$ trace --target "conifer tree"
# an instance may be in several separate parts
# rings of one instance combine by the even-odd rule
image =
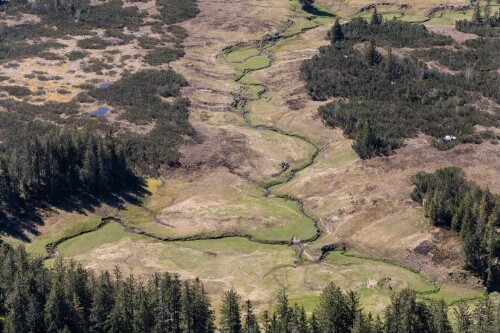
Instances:
[[[355,151],[362,159],[366,159],[374,156],[378,154],[380,150],[381,144],[381,140],[377,138],[372,128],[371,123],[368,119],[364,120],[359,119],[356,125],[355,137],[354,142],[352,147]]]
[[[399,293],[392,296],[391,299],[391,303],[386,309],[385,317],[386,316],[387,333],[401,333],[432,332],[432,326],[430,310],[425,303],[417,302],[415,292],[409,289],[405,289]]]
[[[260,333],[260,331],[258,323],[255,315],[253,311],[253,307],[251,302],[252,301],[248,300],[245,303],[245,314],[243,328],[243,333]]]
[[[109,272],[103,272],[97,280],[92,282],[95,286],[93,290],[93,298],[89,318],[89,332],[94,333],[107,333],[108,327],[108,322],[107,320],[113,306],[113,290]]]
[[[318,321],[322,331],[324,332],[339,333],[348,332],[351,328],[353,324],[351,316],[351,310],[349,307],[346,297],[339,288],[332,283],[329,283],[323,291],[320,297],[320,303],[318,309]]]
[[[134,332],[151,332],[154,326],[154,320],[153,311],[150,300],[150,296],[148,292],[144,286],[141,284],[136,288],[136,292],[134,296],[134,308],[132,321]]]
[[[342,27],[340,23],[338,17],[335,21],[334,26],[333,25],[331,36],[332,34],[332,41],[333,43],[338,42],[344,40],[344,34],[342,30]]]
[[[240,298],[238,294],[232,289],[224,293],[220,313],[220,333],[241,333],[242,328],[241,323],[240,309],[239,306]]]
[[[445,302],[442,300],[436,301],[431,304],[431,312],[433,320],[433,331],[436,333],[453,333],[451,325],[448,318],[448,309]]]
[[[482,23],[483,19],[481,13],[481,8],[479,2],[477,2],[475,7],[474,10],[472,18],[472,22],[475,24],[479,25]]]
[[[6,302],[7,306],[8,314],[6,318],[5,333],[15,333],[28,332],[29,329],[26,304],[28,304],[27,286],[23,284],[21,276],[16,276],[12,285],[12,289]]]
[[[383,19],[381,15],[378,14],[377,9],[375,6],[370,20],[370,24],[373,25],[381,25],[383,23]]]
[[[58,258],[55,268],[55,274],[53,274],[51,289],[47,299],[47,302],[45,306],[45,322],[47,333],[57,333],[62,330],[69,323],[70,309],[64,290],[63,280],[65,275],[62,259]]]
[[[319,333],[321,332],[321,328],[318,321],[317,316],[316,310],[314,310],[309,320],[309,329],[310,333]]]
[[[11,207],[13,203],[13,194],[14,190],[12,187],[12,180],[10,176],[6,161],[2,159],[0,161],[0,209],[5,210]]]
[[[291,325],[291,310],[288,301],[288,297],[285,291],[281,290],[278,294],[276,311],[277,317],[278,331],[282,333],[289,333],[291,330],[290,323]]]
[[[372,326],[371,319],[372,318],[365,315],[360,311],[358,311],[355,316],[355,317],[352,330],[351,329],[350,333],[371,333],[373,329]]]
[[[132,278],[129,278],[125,284],[121,281],[117,281],[114,293],[114,298],[113,307],[110,312],[107,320],[108,322],[108,333],[132,333],[133,325],[132,318],[133,320],[132,296],[134,292],[134,283]]]
[[[385,332],[384,325],[381,319],[380,320],[380,316],[377,315],[373,323],[371,332],[369,333],[383,333]]]
[[[192,306],[193,308],[193,315],[192,320],[194,333],[212,333],[214,330],[214,324],[213,311],[211,310],[210,301],[208,296],[201,281],[197,278],[191,283],[192,287],[193,299],[194,301]]]
[[[98,159],[96,153],[96,146],[93,140],[89,139],[86,145],[85,150],[82,170],[81,171],[81,176],[82,182],[88,191],[92,193],[96,193],[98,188],[98,182],[99,170]]]
[[[164,318],[165,320],[165,325],[167,332],[172,333],[180,333],[181,325],[180,321],[181,315],[181,285],[178,274],[173,275],[168,273],[164,273],[161,280],[161,289],[164,293],[162,295],[166,313]]]
[[[273,312],[273,315],[270,322],[268,333],[281,333],[280,328],[280,324],[276,312]]]
[[[491,18],[492,13],[491,10],[491,0],[486,0],[486,4],[484,8],[484,18],[486,22],[489,22]]]
[[[381,57],[381,56],[376,49],[374,40],[370,40],[366,46],[364,55],[366,64],[370,67],[380,63]]]
[[[495,330],[496,318],[496,314],[493,310],[493,303],[489,297],[490,296],[485,297],[480,299],[476,306],[473,313],[474,325],[474,332],[494,332]]]
[[[89,311],[92,301],[92,294],[89,285],[89,272],[80,265],[75,265],[75,263],[71,262],[66,274],[65,285],[65,292],[69,301],[69,309],[70,323],[69,328],[74,332],[88,332],[88,328],[87,326],[89,315]]]
[[[270,329],[270,323],[269,314],[268,310],[265,310],[263,314],[263,333],[269,333]]]

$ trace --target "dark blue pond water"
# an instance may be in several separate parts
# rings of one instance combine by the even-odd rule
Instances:
[[[111,83],[103,83],[98,86],[101,88],[107,88],[111,86]]]
[[[91,115],[96,116],[104,116],[108,113],[109,109],[110,108],[104,107],[99,107],[98,109],[91,113]]]

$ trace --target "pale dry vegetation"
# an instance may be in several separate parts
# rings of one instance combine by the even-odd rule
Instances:
[[[456,295],[477,296],[478,282],[460,270],[458,237],[431,227],[418,206],[409,199],[411,176],[420,171],[431,171],[449,165],[462,166],[468,178],[483,186],[499,189],[500,177],[496,168],[500,159],[498,147],[487,142],[480,145],[465,145],[443,152],[431,147],[426,137],[421,136],[411,139],[393,155],[364,161],[358,159],[340,130],[325,128],[316,110],[323,103],[310,101],[300,77],[300,63],[316,54],[318,47],[327,43],[326,34],[332,20],[316,21],[322,26],[280,41],[266,50],[273,63],[259,57],[255,68],[262,68],[236,82],[249,59],[260,56],[254,42],[264,35],[276,33],[286,27],[286,18],[296,22],[286,32],[291,34],[315,26],[300,13],[296,4],[280,1],[234,1],[222,11],[220,2],[198,0],[200,15],[180,24],[190,34],[184,42],[185,57],[167,65],[188,79],[189,85],[182,89],[182,95],[191,99],[189,120],[201,139],[197,145],[191,142],[181,147],[180,168],[162,170],[163,179],[149,181],[149,194],[141,204],[131,204],[119,211],[104,206],[85,217],[77,213],[53,212],[40,229],[41,235],[33,236],[29,250],[42,255],[45,245],[59,236],[79,231],[67,226],[69,220],[76,221],[81,228],[93,227],[100,216],[117,215],[127,225],[163,237],[175,238],[202,235],[215,236],[227,233],[250,235],[264,239],[289,241],[293,237],[308,238],[315,233],[312,221],[300,213],[295,202],[266,197],[262,186],[281,177],[284,163],[292,168],[306,163],[315,151],[310,144],[298,138],[251,128],[243,120],[238,102],[249,97],[248,118],[253,125],[264,125],[306,138],[321,150],[314,164],[299,172],[291,182],[273,189],[274,193],[293,196],[303,200],[307,212],[319,220],[324,233],[316,242],[305,245],[305,254],[313,258],[319,257],[323,245],[339,242],[346,243],[352,252],[371,257],[383,258],[421,270],[430,279],[436,280],[447,300],[456,300]],[[263,310],[279,288],[286,287],[292,299],[312,307],[327,281],[334,281],[343,288],[360,290],[366,309],[380,310],[392,292],[408,286],[421,291],[430,291],[434,286],[420,275],[392,264],[348,257],[334,251],[322,264],[313,264],[297,257],[296,251],[291,247],[257,244],[241,238],[166,243],[125,232],[119,224],[110,224],[97,232],[77,237],[59,246],[60,254],[77,259],[93,269],[111,269],[117,265],[125,271],[143,276],[153,272],[168,270],[187,278],[201,277],[212,296],[232,286],[243,295],[257,302]],[[19,62],[19,67],[0,67],[0,76],[9,76],[13,82],[42,93],[27,98],[30,102],[53,101],[69,101],[81,91],[80,85],[86,83],[96,84],[117,81],[123,73],[150,67],[141,60],[147,51],[135,41],[124,45],[112,45],[103,50],[87,49],[85,58],[69,61],[28,58]],[[380,7],[381,12],[404,12],[407,18],[417,21],[441,1],[425,0],[405,7],[403,2]],[[368,1],[358,0],[347,3],[329,0],[319,0],[318,4],[344,17],[364,15],[359,9],[368,5]],[[83,71],[82,66],[92,58],[107,59],[114,67],[100,73]],[[118,119],[118,114],[111,113],[108,119],[124,128],[143,133],[152,130],[146,125],[140,126]],[[78,50],[76,38],[64,40],[66,47],[52,51],[61,56]],[[470,38],[447,28],[432,26],[433,30],[445,32],[455,38]],[[40,81],[37,77],[25,78],[35,70],[48,77],[62,77],[57,80]],[[237,53],[223,53],[224,49],[239,43],[247,44]],[[91,112],[99,105],[93,101],[82,104],[82,112]],[[149,3],[137,3],[141,10],[149,10],[151,17],[158,13]],[[260,87],[245,84],[264,84],[269,91],[259,98]],[[140,36],[159,39],[161,35],[148,30]],[[421,251],[422,243],[431,245],[431,251]],[[59,94],[59,89],[68,90],[68,94]]]

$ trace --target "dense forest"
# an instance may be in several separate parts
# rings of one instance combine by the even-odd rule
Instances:
[[[110,191],[122,188],[128,181],[132,181],[134,177],[127,165],[123,146],[110,136],[101,137],[85,132],[73,132],[54,130],[38,138],[34,137],[19,145],[5,147],[0,162],[0,207],[4,210],[23,202],[42,200],[52,202],[70,194],[86,193],[91,194],[104,194]]]
[[[396,20],[386,21],[375,11],[370,21],[359,18],[343,25],[336,23],[329,34],[332,44],[320,48],[320,54],[305,62],[301,69],[307,81],[307,88],[314,99],[323,100],[333,97],[338,99],[319,108],[319,113],[327,125],[342,128],[347,136],[355,140],[353,147],[360,157],[369,158],[378,155],[385,155],[402,145],[404,139],[424,133],[433,137],[433,145],[440,149],[448,149],[459,143],[479,143],[486,139],[496,139],[491,131],[476,132],[474,125],[497,126],[500,118],[498,112],[490,113],[479,111],[476,104],[484,98],[490,98],[499,103],[497,71],[499,66],[496,54],[500,45],[499,40],[475,40],[467,43],[467,47],[456,50],[450,50],[441,46],[452,44],[451,38],[428,32],[425,26]],[[429,67],[426,61],[444,59],[443,63],[452,67],[457,73],[452,74]],[[417,48],[408,56],[396,55],[393,48]],[[476,67],[471,66],[471,57],[477,57]],[[445,136],[455,137],[450,141],[443,140]],[[424,50],[417,49],[426,46]]]
[[[415,292],[407,289],[394,294],[381,316],[374,316],[362,310],[358,294],[352,291],[344,292],[330,282],[320,295],[319,306],[308,316],[303,307],[291,306],[284,291],[279,292],[273,307],[257,317],[251,301],[241,302],[240,296],[233,290],[226,291],[222,296],[219,321],[215,322],[214,311],[201,281],[197,279],[183,281],[175,274],[157,273],[144,282],[131,276],[125,277],[117,268],[113,273],[105,272],[97,274],[74,263],[56,259],[52,268],[46,268],[41,258],[31,258],[23,248],[14,249],[6,245],[0,245],[0,332],[11,333],[84,333],[88,332],[103,333],[214,333],[217,326],[221,333],[434,333],[498,332],[500,328],[499,308],[487,297],[477,302],[472,310],[464,303],[459,303],[451,313],[443,301],[418,300]],[[453,330],[449,317],[457,323]]]
[[[109,86],[103,87],[91,82],[78,86],[83,91],[69,102],[31,103],[22,98],[37,94],[26,87],[10,85],[1,78],[0,90],[9,94],[0,100],[0,108],[6,111],[0,115],[0,166],[1,172],[0,221],[12,214],[18,205],[28,204],[32,206],[40,202],[55,203],[69,195],[89,194],[98,196],[125,189],[140,177],[156,175],[162,167],[176,167],[179,159],[178,146],[186,141],[197,142],[196,133],[188,121],[189,100],[181,97],[180,89],[188,84],[182,76],[169,69],[161,69],[162,65],[184,56],[183,42],[187,35],[186,30],[174,24],[193,17],[198,13],[196,1],[156,0],[160,15],[153,20],[135,6],[126,6],[122,0],[113,0],[95,4],[88,0],[68,1],[35,1],[13,0],[0,2],[0,11],[6,11],[9,15],[26,14],[36,15],[41,21],[8,26],[0,23],[0,60],[5,61],[21,61],[26,57],[38,57],[57,60],[59,56],[50,50],[66,47],[59,42],[70,36],[86,36],[77,41],[78,50],[68,53],[67,58],[71,61],[88,57],[87,49],[106,49],[110,44],[105,38],[117,38],[123,45],[135,41],[145,50],[142,62],[159,68],[126,72]],[[110,106],[119,111],[118,121],[109,121],[106,117],[93,117],[80,110],[91,103]],[[98,72],[124,66],[98,59],[90,59],[82,70]],[[163,37],[159,39],[132,33],[146,26]],[[42,81],[51,79],[42,74],[30,76]],[[128,122],[129,126],[122,126],[120,122]]]
[[[414,200],[423,203],[426,214],[434,225],[452,230],[459,234],[462,241],[462,255],[464,267],[478,274],[483,280],[489,290],[500,291],[500,197],[491,193],[488,189],[482,189],[473,183],[465,180],[463,172],[459,168],[452,167],[438,170],[434,173],[418,173],[413,180],[415,188],[411,195]]]

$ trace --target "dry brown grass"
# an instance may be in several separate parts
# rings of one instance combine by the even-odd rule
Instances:
[[[468,177],[481,185],[499,188],[500,178],[496,168],[500,159],[497,146],[486,143],[479,145],[463,145],[442,153],[431,147],[424,136],[408,140],[407,145],[392,156],[363,161],[357,158],[340,131],[325,128],[316,110],[322,103],[310,101],[300,77],[300,63],[315,54],[319,45],[326,44],[325,35],[329,26],[324,26],[278,44],[270,50],[275,61],[272,67],[255,72],[253,76],[272,90],[263,100],[264,104],[255,106],[250,115],[252,121],[277,127],[287,132],[303,135],[320,147],[321,152],[315,164],[299,173],[292,182],[279,188],[279,192],[304,199],[308,211],[321,220],[330,233],[317,242],[308,245],[308,251],[317,254],[322,245],[338,241],[349,242],[353,250],[365,255],[387,258],[419,268],[439,281],[455,283],[452,272],[460,272],[456,249],[460,247],[456,237],[429,226],[417,204],[409,201],[410,177],[418,171],[432,171],[443,166],[454,165],[463,167]],[[301,141],[276,134],[267,134],[247,128],[233,102],[241,98],[241,86],[235,82],[235,70],[217,57],[224,48],[240,42],[249,42],[279,30],[291,14],[286,1],[225,1],[199,0],[200,14],[192,20],[182,23],[189,33],[185,46],[186,56],[170,66],[186,77],[190,84],[182,93],[192,101],[190,121],[204,140],[203,144],[182,146],[182,169],[165,172],[167,184],[179,185],[175,195],[160,203],[160,220],[186,233],[219,228],[224,221],[221,216],[196,213],[197,207],[208,207],[214,211],[234,210],[228,197],[236,193],[240,194],[272,178],[279,170],[280,162],[299,163],[307,159],[311,152]],[[123,240],[97,249],[81,259],[92,267],[102,269],[111,268],[118,263],[129,267],[130,271],[143,274],[168,268],[189,277],[196,276],[197,268],[183,266],[167,253],[160,257],[160,244]],[[224,272],[229,266],[220,265],[222,277],[210,272],[201,277],[205,280],[213,280],[217,290],[238,284],[237,272]],[[320,0],[320,4],[329,6],[343,15],[351,15],[370,2],[363,0],[344,2]],[[88,74],[78,78],[68,70],[61,70],[62,81],[77,84],[104,77]],[[420,14],[443,1],[423,0],[409,8],[409,14]],[[119,50],[122,55],[134,55],[142,52],[132,44],[107,48]],[[427,254],[416,253],[415,249],[425,241],[433,243],[436,248]],[[134,71],[145,66],[140,61],[131,58],[123,67]],[[224,259],[231,257],[233,249],[223,248],[219,254]],[[245,254],[245,259],[258,267],[258,262],[250,260],[255,253]],[[250,285],[245,293],[256,298],[270,294],[252,294]],[[59,223],[48,220],[46,233]],[[76,41],[68,41],[68,46],[63,52],[73,50]],[[288,248],[284,261],[293,264]],[[232,228],[241,222],[231,216]],[[45,63],[46,71],[54,70],[52,64]],[[341,220],[331,223],[331,216],[338,216]],[[92,51],[92,57],[100,57],[100,51]],[[21,70],[28,73],[28,65],[22,65]],[[245,279],[250,281],[254,278],[250,273]],[[119,78],[105,77],[105,82]],[[273,260],[272,256],[266,256],[266,262]],[[396,2],[392,7],[397,8],[402,2]],[[1,67],[0,74],[7,70]]]

